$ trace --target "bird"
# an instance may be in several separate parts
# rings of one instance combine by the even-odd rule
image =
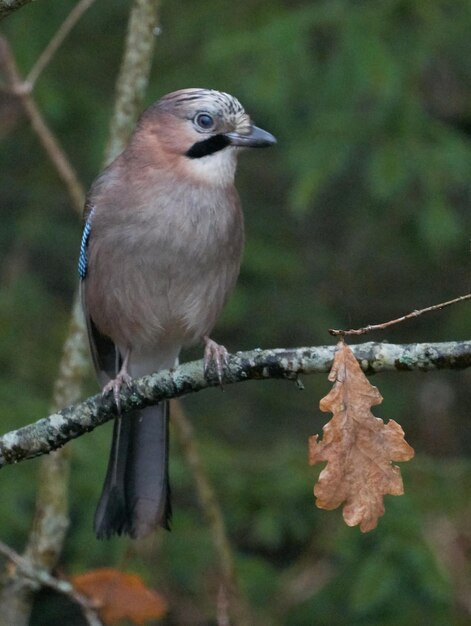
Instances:
[[[227,93],[210,89],[191,88],[172,92],[151,105],[143,112],[125,149],[94,181],[86,198],[79,261],[80,291],[93,363],[104,394],[112,392],[118,406],[106,476],[94,519],[94,531],[99,540],[122,534],[135,538],[146,537],[159,526],[169,530],[172,515],[169,479],[169,413],[167,400],[139,410],[121,413],[119,403],[119,389],[136,378],[176,366],[182,348],[201,342],[204,346],[205,375],[214,366],[221,381],[228,354],[226,349],[209,336],[238,278],[244,242],[244,219],[234,180],[238,153],[244,148],[264,148],[277,142],[273,135],[255,125],[238,100]]]

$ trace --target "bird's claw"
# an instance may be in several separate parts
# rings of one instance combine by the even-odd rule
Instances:
[[[226,348],[208,337],[203,338],[205,342],[204,357],[204,375],[207,377],[212,366],[214,366],[216,370],[220,386],[223,387],[223,381],[224,369],[228,367],[228,358],[229,354]]]
[[[132,379],[130,375],[125,371],[120,371],[115,378],[109,381],[103,388],[102,392],[102,396],[105,396],[107,393],[112,392],[119,414],[121,410],[120,391],[122,386],[125,385],[129,388],[133,387],[132,386]]]

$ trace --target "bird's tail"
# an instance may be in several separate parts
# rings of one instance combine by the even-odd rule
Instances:
[[[168,465],[169,445],[169,411],[168,402],[162,402],[157,405],[152,406],[117,417],[114,426],[112,445],[107,472],[101,496],[95,513],[94,530],[99,539],[108,538],[115,534],[127,534],[134,538],[144,537],[159,525],[169,530],[171,516],[171,509]]]

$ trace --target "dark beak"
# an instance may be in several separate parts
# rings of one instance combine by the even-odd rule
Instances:
[[[242,134],[235,132],[226,133],[225,136],[229,140],[231,145],[235,146],[259,148],[268,147],[276,143],[276,138],[268,132],[253,125],[249,134]]]

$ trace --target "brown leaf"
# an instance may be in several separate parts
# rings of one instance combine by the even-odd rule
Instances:
[[[332,412],[334,417],[323,427],[323,439],[318,442],[318,434],[309,437],[309,463],[313,465],[320,462],[327,461],[314,488],[317,507],[330,510],[344,503],[343,514],[344,520],[348,526],[360,525],[362,533],[375,528],[379,517],[384,514],[383,495],[403,495],[403,484],[399,468],[391,461],[405,461],[413,458],[414,450],[406,443],[401,426],[392,419],[386,424],[371,413],[371,407],[380,404],[383,399],[377,388],[371,385],[361,369],[350,348],[343,341],[338,344],[329,378],[334,384],[330,392],[320,401],[320,409],[325,412]]]
[[[113,626],[126,619],[135,624],[141,625],[147,621],[163,617],[167,611],[167,605],[163,597],[156,592],[146,587],[139,575],[125,573],[111,568],[102,568],[72,577],[71,582],[79,591],[89,598],[98,611],[101,620],[109,626]]]

